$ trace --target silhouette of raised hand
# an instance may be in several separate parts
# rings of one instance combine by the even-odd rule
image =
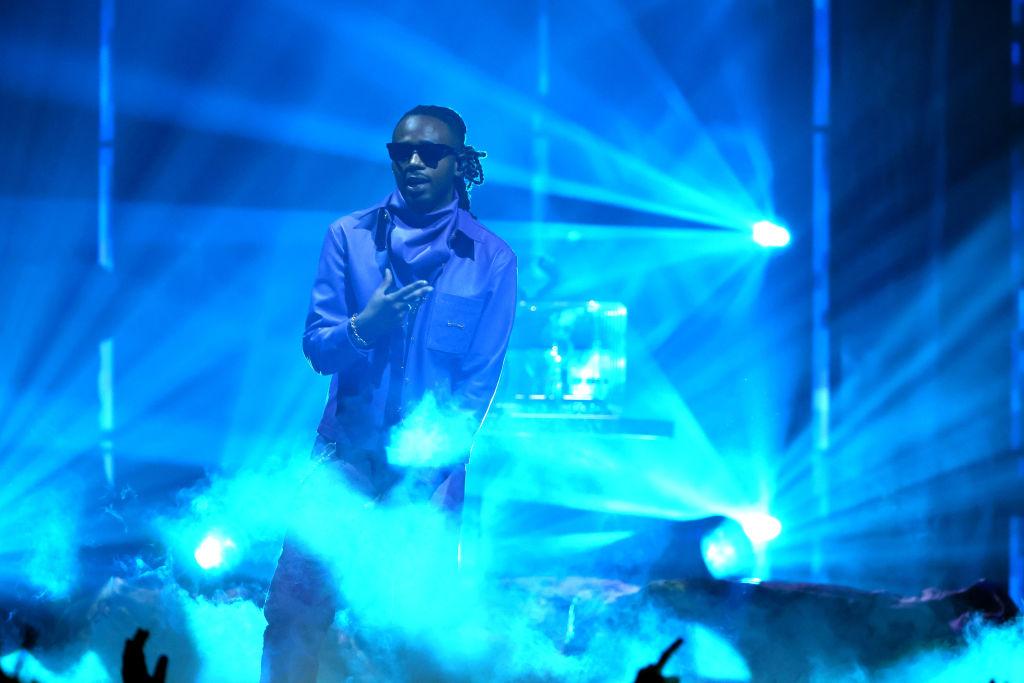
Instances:
[[[648,666],[641,669],[637,674],[634,683],[679,683],[679,677],[664,677],[661,672],[670,658],[683,642],[683,638],[677,638],[662,654],[657,663]]]
[[[14,671],[9,675],[0,668],[0,683],[24,683],[20,677],[20,671],[25,661],[26,653],[31,651],[37,643],[40,635],[38,631],[32,626],[27,624],[23,626],[21,647],[22,651],[14,668]],[[32,679],[31,683],[39,683]]]
[[[144,646],[149,636],[149,632],[140,628],[135,633],[133,637],[125,641],[122,662],[122,683],[164,683],[169,659],[166,655],[161,655],[158,659],[153,675],[149,675],[144,650]]]
[[[0,683],[20,683],[20,679],[15,676],[10,676],[5,673],[1,668],[0,670]]]

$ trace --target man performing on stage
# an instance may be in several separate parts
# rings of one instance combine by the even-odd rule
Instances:
[[[303,351],[316,372],[333,375],[327,404],[319,427],[314,457],[339,469],[351,486],[371,499],[382,500],[401,483],[404,473],[385,458],[389,433],[428,391],[440,404],[471,411],[481,425],[493,396],[504,359],[516,307],[516,256],[505,242],[484,228],[470,212],[469,188],[483,182],[482,153],[465,144],[466,125],[453,109],[420,105],[400,118],[387,149],[398,189],[378,204],[332,223],[324,240],[303,339]],[[286,539],[264,610],[267,621],[261,678],[262,682],[315,681],[319,648],[338,607],[337,593],[326,569],[298,544]],[[416,469],[417,492],[457,519],[462,505],[468,452],[452,465]]]

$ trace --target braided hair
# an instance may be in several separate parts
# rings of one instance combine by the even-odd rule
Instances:
[[[428,116],[439,119],[449,126],[460,142],[456,156],[457,167],[462,171],[462,182],[455,185],[459,200],[458,207],[470,212],[470,193],[473,185],[481,185],[484,181],[484,174],[480,159],[486,156],[486,152],[478,151],[471,146],[465,144],[467,129],[466,124],[458,113],[452,109],[445,107],[433,105],[418,105],[405,113],[400,120],[404,119],[412,115]]]

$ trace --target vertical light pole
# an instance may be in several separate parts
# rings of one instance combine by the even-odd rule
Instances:
[[[1010,157],[1010,185],[1011,272],[1015,309],[1015,323],[1011,344],[1010,448],[1016,458],[1018,479],[1024,482],[1024,457],[1021,453],[1024,442],[1022,419],[1024,415],[1024,143],[1015,135]],[[1014,126],[1018,125],[1024,110],[1024,70],[1022,50],[1024,35],[1024,0],[1011,0],[1012,33],[1011,46],[1011,99]],[[1018,605],[1024,605],[1024,517],[1012,514],[1009,524],[1009,592]]]
[[[112,63],[111,46],[114,23],[114,0],[100,0],[99,82],[98,179],[97,222],[97,265],[108,273],[112,273],[114,268],[110,221],[111,191],[114,157],[114,113],[112,89]],[[113,438],[114,422],[114,339],[110,337],[102,340],[98,346],[99,368],[97,382],[99,405],[100,448],[106,482],[112,486],[114,482]]]
[[[812,483],[817,501],[817,515],[824,520],[830,513],[828,464],[830,409],[830,313],[829,309],[830,215],[829,139],[830,109],[830,0],[813,0],[814,26],[812,153],[813,174],[812,205],[812,275],[813,279],[812,316]],[[823,543],[820,530],[812,545],[811,570],[816,580],[826,580]],[[819,523],[818,529],[826,528]]]
[[[534,108],[532,115],[534,171],[531,181],[531,219],[534,224],[545,221],[547,214],[547,196],[549,172],[549,151],[550,145],[546,128],[545,113],[546,101],[549,90],[550,26],[549,0],[538,0],[537,31],[538,46],[537,51],[537,70],[536,93],[540,106]]]

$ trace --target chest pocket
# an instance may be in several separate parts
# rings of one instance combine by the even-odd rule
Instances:
[[[463,354],[467,352],[474,337],[479,323],[484,302],[484,298],[469,298],[440,292],[436,292],[427,332],[427,349],[453,354]]]

